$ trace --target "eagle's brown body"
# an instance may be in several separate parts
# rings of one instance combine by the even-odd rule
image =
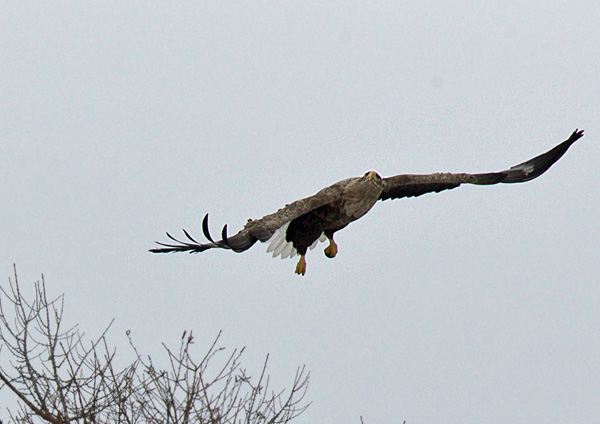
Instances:
[[[337,254],[337,246],[333,240],[334,233],[366,214],[378,200],[383,200],[418,196],[431,192],[438,192],[457,187],[462,184],[490,185],[500,183],[511,183],[524,182],[536,178],[552,166],[568,149],[573,143],[583,136],[583,131],[575,130],[568,139],[547,152],[504,171],[478,174],[454,173],[440,173],[423,175],[405,174],[382,179],[376,172],[371,171],[360,177],[345,179],[321,190],[314,195],[291,203],[274,213],[257,220],[249,220],[242,230],[231,237],[227,237],[227,226],[223,228],[221,241],[214,241],[209,233],[207,215],[203,221],[203,231],[210,243],[198,243],[184,230],[189,242],[177,240],[167,233],[168,237],[179,244],[157,243],[164,247],[151,249],[151,252],[159,253],[183,251],[194,253],[213,248],[231,249],[237,252],[245,251],[258,241],[271,243],[268,250],[274,252],[273,256],[291,257],[297,254],[301,256],[295,272],[304,275],[306,268],[305,255],[308,249],[314,247],[319,240],[329,239],[330,243],[325,250],[325,255],[331,258]]]
[[[374,206],[381,194],[381,177],[377,174],[373,172],[366,174],[366,178],[358,178],[350,179],[343,189],[340,197],[332,202],[308,212],[292,220],[287,228],[286,241],[291,242],[300,255],[306,254],[307,249],[324,233],[328,239],[333,240],[333,234],[364,215]]]

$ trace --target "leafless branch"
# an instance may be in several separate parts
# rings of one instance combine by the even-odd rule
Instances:
[[[235,349],[226,354],[226,348],[218,347],[221,332],[200,360],[195,359],[193,332],[183,332],[178,349],[174,350],[163,344],[167,367],[157,367],[150,356],[143,357],[134,344],[128,330],[127,337],[137,359],[122,369],[115,369],[116,350],[108,345],[106,337],[112,321],[97,339],[88,342],[76,326],[63,331],[64,296],[48,299],[44,278],[35,284],[32,302],[28,301],[21,291],[15,267],[14,278],[9,280],[6,288],[0,286],[0,365],[0,390],[5,388],[16,396],[17,410],[8,411],[10,422],[21,423],[143,423],[272,424],[287,423],[302,413],[310,405],[304,401],[308,386],[309,374],[304,367],[298,368],[290,390],[271,391],[267,372],[268,354],[256,383],[241,366],[241,359],[244,349]]]

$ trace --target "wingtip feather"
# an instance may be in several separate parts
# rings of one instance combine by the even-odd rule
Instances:
[[[228,240],[227,231],[227,224],[225,224],[222,230],[221,237],[222,235],[222,242],[223,246],[227,248],[231,248],[231,247]]]
[[[203,233],[205,236],[209,241],[214,243],[214,241],[210,234],[209,230],[208,219],[208,212],[204,217],[202,223],[202,227]]]

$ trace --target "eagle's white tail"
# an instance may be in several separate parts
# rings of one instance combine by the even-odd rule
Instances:
[[[297,251],[293,246],[292,242],[286,241],[286,233],[290,222],[288,222],[274,232],[270,239],[266,241],[269,245],[267,249],[267,253],[273,252],[273,256],[274,258],[280,255],[282,259],[291,258],[297,255]],[[310,247],[310,249],[314,249],[319,242],[323,242],[327,240],[325,234],[322,234]]]

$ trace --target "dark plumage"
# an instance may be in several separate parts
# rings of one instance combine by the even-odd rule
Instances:
[[[268,251],[274,251],[273,256],[281,255],[283,258],[300,254],[300,260],[296,268],[296,273],[304,275],[306,270],[305,255],[307,250],[326,238],[331,242],[324,253],[332,259],[337,253],[337,246],[333,240],[334,233],[366,214],[378,200],[395,199],[405,197],[415,197],[431,192],[437,192],[455,188],[462,184],[490,185],[500,183],[515,183],[528,181],[541,175],[555,163],[568,149],[573,143],[583,136],[583,130],[575,130],[568,139],[547,152],[527,161],[503,171],[477,174],[455,173],[440,173],[419,175],[411,174],[398,175],[382,179],[376,172],[371,171],[362,176],[343,180],[321,190],[313,196],[298,200],[273,213],[257,220],[249,220],[242,230],[231,237],[227,237],[227,225],[223,228],[221,240],[213,241],[208,228],[208,215],[205,216],[202,225],[204,234],[209,242],[200,244],[184,230],[185,235],[189,241],[181,241],[167,234],[176,244],[156,242],[163,247],[149,250],[155,253],[162,253],[186,251],[192,253],[202,252],[212,248],[230,249],[236,252],[241,252],[248,249],[258,241],[271,241]]]

